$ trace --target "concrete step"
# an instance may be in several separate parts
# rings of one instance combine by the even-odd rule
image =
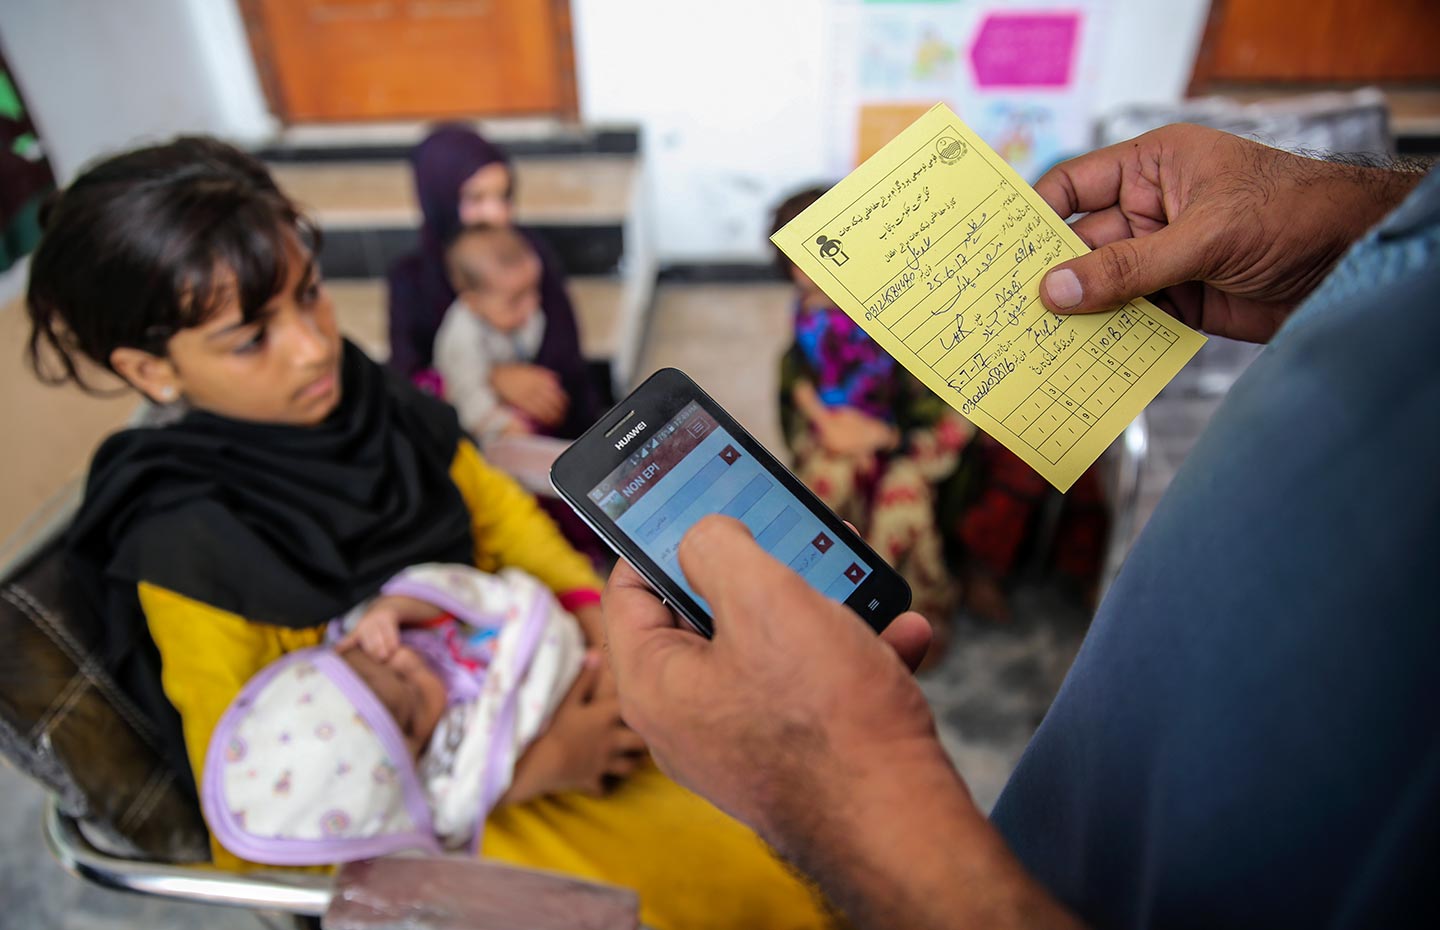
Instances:
[[[650,224],[645,167],[638,130],[629,126],[581,126],[544,119],[476,122],[479,132],[506,147],[515,158],[517,222],[539,233],[553,249],[573,285],[587,358],[608,365],[616,393],[628,390],[648,319],[658,268]],[[257,154],[269,164],[278,184],[309,212],[322,230],[321,265],[333,288],[352,281],[360,318],[371,313],[376,337],[383,337],[383,294],[374,290],[395,260],[416,247],[420,220],[407,153],[430,129],[425,123],[295,126]],[[366,344],[378,350],[376,339],[364,339]]]
[[[428,135],[434,123],[410,120],[349,123],[300,124],[284,127],[271,142],[255,150],[256,155],[269,162],[406,160],[411,149]],[[638,125],[621,123],[579,124],[546,117],[513,117],[479,120],[455,120],[450,122],[468,125],[483,137],[504,147],[514,157],[539,156],[567,156],[589,154],[637,154],[641,143]]]
[[[621,327],[626,286],[620,278],[611,276],[576,276],[568,282],[580,334],[582,354],[591,362],[610,362],[618,356],[624,335]],[[339,280],[327,282],[343,331],[372,357],[384,359],[389,355],[385,283],[381,280]]]
[[[321,260],[331,278],[381,278],[392,262],[415,247],[421,216],[408,163],[399,159],[380,161],[338,161],[271,164],[277,183],[310,214],[324,232]],[[616,270],[625,251],[625,224],[636,202],[639,167],[636,156],[625,154],[593,154],[562,157],[536,156],[515,159],[517,221],[545,236],[570,274],[602,274]]]
[[[418,229],[421,218],[409,165],[402,160],[313,163],[271,163],[270,168],[280,186],[308,210],[325,229],[386,228]],[[629,211],[637,172],[636,158],[630,155],[580,155],[566,158],[536,157],[515,159],[517,218],[522,225],[540,226],[591,225],[602,223],[622,223]]]

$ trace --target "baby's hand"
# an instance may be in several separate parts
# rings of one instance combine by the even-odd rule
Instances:
[[[370,657],[381,662],[389,661],[400,645],[399,629],[406,623],[429,619],[441,613],[440,609],[414,598],[400,596],[386,595],[375,599],[351,631],[338,643],[337,650],[342,651],[358,646]]]

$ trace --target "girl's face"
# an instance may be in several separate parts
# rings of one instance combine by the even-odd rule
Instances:
[[[479,169],[462,184],[460,189],[458,211],[462,227],[478,225],[504,227],[511,226],[513,218],[513,206],[510,195],[511,187],[510,171],[503,163],[494,162]]]
[[[254,321],[245,322],[233,288],[210,318],[199,326],[180,331],[169,340],[165,359],[134,349],[118,349],[111,361],[124,377],[154,400],[165,402],[183,397],[191,406],[227,418],[280,425],[309,426],[318,424],[336,408],[341,396],[341,340],[331,299],[324,289],[312,254],[292,235],[288,242],[287,281]]]

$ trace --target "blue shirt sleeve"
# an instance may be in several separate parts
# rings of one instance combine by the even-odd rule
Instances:
[[[1435,925],[1440,905],[1440,611],[1431,584],[1440,570],[1440,175],[1434,172],[1399,210],[1355,246],[1241,378],[1177,475],[1100,609],[1072,670],[994,810],[993,820],[1031,872],[1092,924],[1104,927],[1389,927]]]

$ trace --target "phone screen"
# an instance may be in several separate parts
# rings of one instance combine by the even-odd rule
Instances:
[[[688,585],[676,554],[681,538],[698,520],[714,512],[744,521],[761,547],[791,568],[823,595],[843,603],[871,573],[874,567],[839,539],[818,518],[757,461],[697,402],[691,401],[659,429],[634,440],[639,448],[587,493],[589,498],[707,613],[710,606]]]

